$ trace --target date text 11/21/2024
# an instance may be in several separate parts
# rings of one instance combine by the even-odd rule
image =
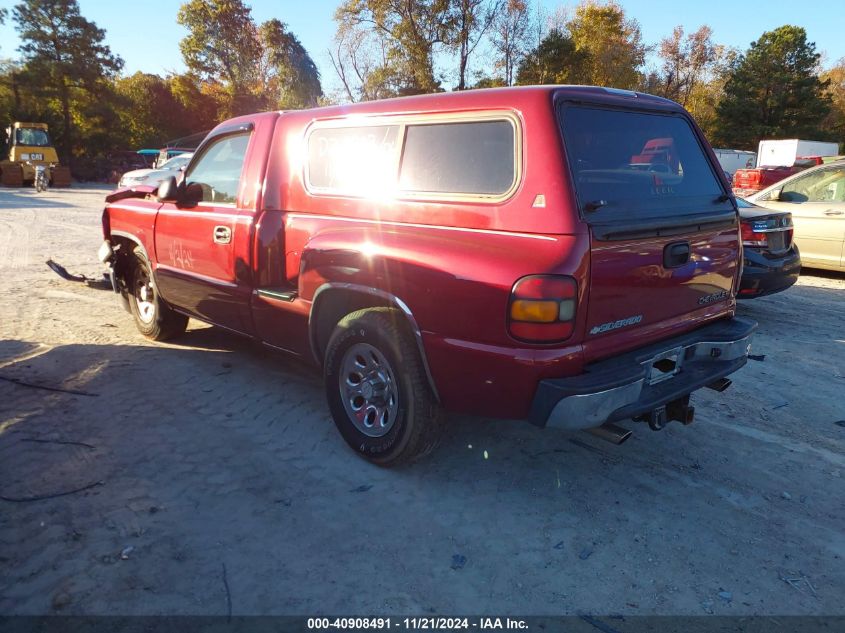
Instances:
[[[433,630],[527,630],[528,626],[526,621],[518,618],[484,617],[477,618],[455,617],[433,617],[417,617],[395,618],[384,617],[320,618],[308,618],[307,626],[309,630]]]

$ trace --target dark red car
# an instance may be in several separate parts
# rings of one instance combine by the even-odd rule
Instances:
[[[100,256],[113,267],[115,285],[143,334],[157,340],[182,334],[189,318],[199,318],[321,365],[330,409],[341,434],[354,449],[378,464],[391,464],[425,454],[435,445],[444,425],[443,409],[494,417],[527,419],[537,425],[591,430],[619,442],[630,433],[611,423],[633,417],[657,429],[670,420],[692,421],[689,394],[702,386],[725,389],[728,376],[746,362],[754,322],[734,317],[741,251],[737,208],[711,148],[684,109],[665,99],[614,89],[547,86],[440,94],[300,111],[262,113],[230,120],[215,128],[196,151],[181,183],[166,180],[157,191],[141,187],[110,194],[103,218],[106,241]]]

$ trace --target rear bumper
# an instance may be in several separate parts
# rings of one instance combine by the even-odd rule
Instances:
[[[737,317],[708,325],[689,333],[586,366],[584,374],[574,377],[541,381],[532,404],[529,421],[536,425],[574,430],[592,428],[606,423],[642,415],[681,398],[736,371],[746,363],[752,335],[758,324],[754,321]],[[669,368],[664,372],[654,367],[655,362]]]
[[[793,285],[799,277],[801,269],[801,259],[797,247],[793,244],[789,251],[781,257],[773,257],[746,247],[744,254],[744,262],[741,280],[737,298],[742,299],[764,296],[785,290]]]

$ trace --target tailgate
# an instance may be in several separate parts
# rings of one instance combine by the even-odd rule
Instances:
[[[585,338],[585,358],[588,362],[643,345],[699,325],[703,322],[728,311],[733,302],[733,289],[739,258],[739,244],[736,226],[725,225],[720,228],[694,231],[665,237],[655,236],[638,239],[608,241],[598,239],[593,231],[589,301]]]
[[[591,230],[591,261],[584,351],[587,363],[691,330],[732,310],[741,249],[737,211],[721,177],[721,170],[694,124],[685,112],[653,112],[645,109],[596,107],[573,103],[560,109],[563,135],[581,213]]]

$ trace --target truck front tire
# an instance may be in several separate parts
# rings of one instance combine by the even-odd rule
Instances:
[[[444,417],[429,386],[419,350],[399,311],[388,308],[371,308],[350,313],[339,322],[328,343],[324,365],[324,380],[330,411],[337,427],[346,442],[363,457],[380,466],[392,466],[413,461],[425,455],[435,448],[443,432]]]
[[[161,300],[152,276],[150,263],[140,248],[136,248],[131,255],[131,263],[128,282],[129,294],[129,306],[137,328],[141,334],[152,340],[159,341],[167,340],[183,334],[187,327],[188,317],[174,311]]]

